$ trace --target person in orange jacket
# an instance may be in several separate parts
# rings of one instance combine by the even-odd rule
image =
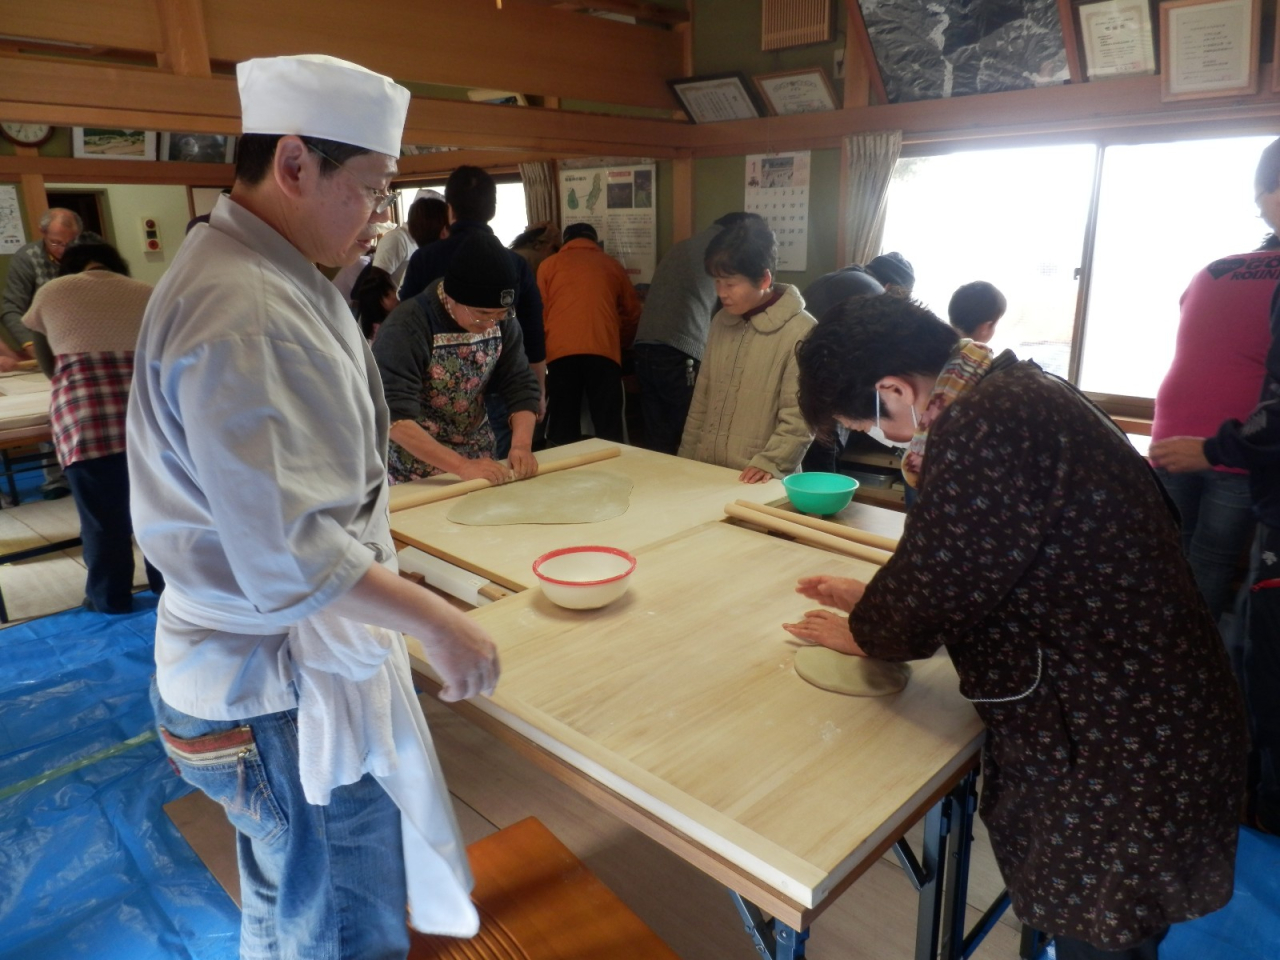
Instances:
[[[539,266],[537,280],[543,302],[548,366],[547,391],[548,397],[547,440],[553,447],[581,439],[580,410],[585,397],[596,437],[623,442],[622,349],[632,343],[642,307],[626,270],[600,247],[595,229],[590,224],[578,223],[565,227],[563,247]]]

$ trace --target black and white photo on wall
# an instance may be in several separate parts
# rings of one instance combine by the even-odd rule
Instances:
[[[1059,85],[1070,79],[1057,0],[858,0],[889,102],[894,103]]]

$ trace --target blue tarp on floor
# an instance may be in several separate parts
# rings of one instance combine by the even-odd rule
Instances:
[[[0,631],[0,863],[0,960],[230,960],[237,956],[239,914],[233,902],[210,875],[161,809],[190,790],[172,771],[154,737],[153,718],[147,696],[153,667],[154,597],[143,594],[133,615],[110,617],[76,610]]]

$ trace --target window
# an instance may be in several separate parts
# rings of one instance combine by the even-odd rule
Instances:
[[[951,294],[962,282],[990,280],[1005,294],[1010,306],[991,345],[997,349],[1009,348],[1058,375],[1068,375],[1081,278],[1087,279],[1087,297],[1081,325],[1079,385],[1090,392],[1151,399],[1171,362],[1181,294],[1196,271],[1216,258],[1257,248],[1267,230],[1253,203],[1253,171],[1269,137],[1238,138],[1129,145],[1082,145],[977,151],[900,160],[889,190],[884,250],[899,250],[915,266],[916,296],[944,319]],[[1095,177],[1098,181],[1090,262],[1084,263]]]
[[[497,237],[507,246],[525,229],[527,221],[523,183],[517,178],[513,181],[500,180],[497,184],[497,212],[490,225]],[[410,185],[398,185],[399,197],[397,220],[402,223],[406,220],[409,207],[416,198],[419,188],[431,188],[443,195],[445,185],[443,181]]]
[[[1257,216],[1253,186],[1254,170],[1262,150],[1274,138],[1264,137],[1107,147],[1104,155],[1094,251],[1091,268],[1079,385],[1091,392],[1153,398],[1173,358],[1181,295],[1194,274],[1214,259],[1258,248],[1268,228]]]
[[[998,350],[1008,348],[1059,375],[1067,374],[1077,295],[1075,272],[1080,260],[1088,212],[1096,148],[1091,145],[968,152],[900,160],[890,185],[883,248],[900,252],[912,263],[916,277],[915,296],[945,320],[950,296],[959,285],[976,280],[988,280],[1003,292],[1009,304],[991,345]]]

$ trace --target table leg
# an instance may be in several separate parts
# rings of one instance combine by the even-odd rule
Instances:
[[[809,931],[794,929],[776,918],[766,919],[760,909],[733,891],[729,892],[742,920],[746,931],[762,960],[803,960]]]
[[[973,819],[977,809],[976,769],[967,775],[956,785],[951,794],[949,830],[952,840],[950,845],[946,880],[948,891],[944,903],[941,949],[942,956],[948,958],[967,958],[965,931],[970,860],[973,840]],[[981,937],[970,946],[976,947]]]

